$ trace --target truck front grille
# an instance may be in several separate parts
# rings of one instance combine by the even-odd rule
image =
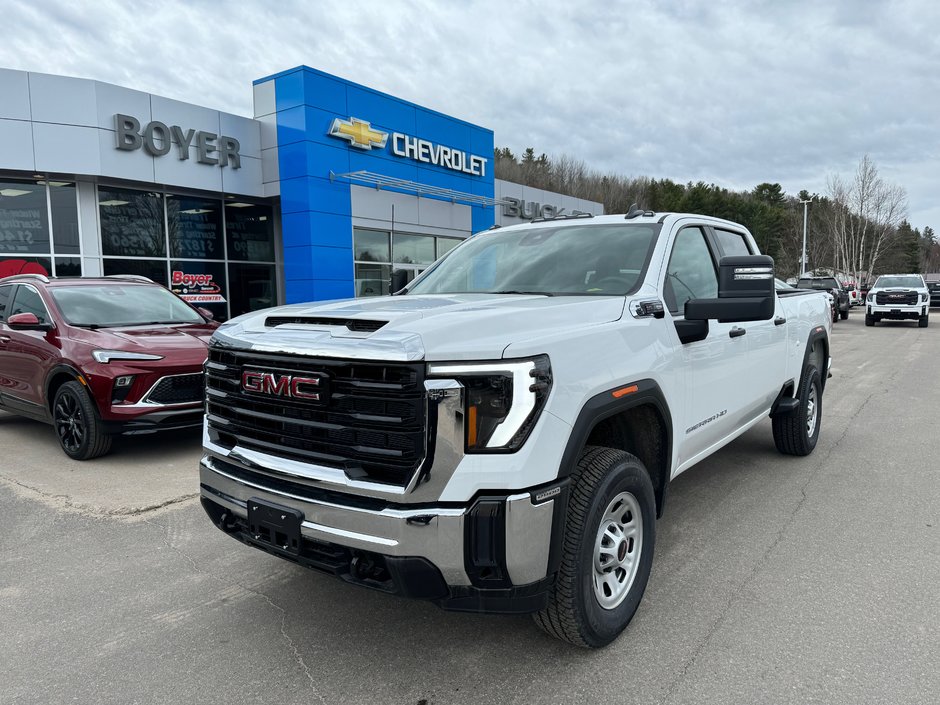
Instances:
[[[878,292],[876,295],[876,305],[914,305],[918,303],[919,296],[917,292]]]
[[[423,363],[384,363],[316,358],[283,354],[263,354],[210,348],[206,371],[207,425],[219,434],[221,441],[278,456],[344,470],[350,478],[404,486],[411,480],[426,452],[426,404]],[[245,371],[271,373],[275,382],[283,383],[284,376],[322,376],[326,380],[320,400],[296,398],[282,391],[250,391],[243,388],[242,377]],[[309,393],[315,388],[308,385],[302,388]]]

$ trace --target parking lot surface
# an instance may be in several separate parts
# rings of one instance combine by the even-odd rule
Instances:
[[[0,617],[5,639],[0,662],[0,703],[404,703],[852,703],[928,703],[940,693],[940,449],[935,413],[940,401],[940,320],[925,330],[911,323],[886,323],[867,329],[857,308],[833,332],[833,375],[824,397],[822,437],[808,458],[783,457],[775,451],[768,420],[673,482],[658,537],[652,577],[639,611],[623,636],[607,649],[590,653],[543,636],[528,618],[455,614],[344,584],[238,544],[210,525],[197,502],[199,433],[121,439],[109,457],[85,463],[70,462],[58,449],[50,427],[0,414]]]

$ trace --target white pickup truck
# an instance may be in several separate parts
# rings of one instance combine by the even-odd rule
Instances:
[[[293,305],[251,313],[226,323],[212,336],[207,364],[207,409],[200,477],[202,504],[215,526],[245,543],[361,586],[432,601],[449,610],[533,614],[544,631],[578,645],[598,648],[614,640],[634,616],[650,575],[658,517],[662,515],[671,480],[770,415],[777,449],[796,456],[812,453],[819,435],[828,366],[831,316],[825,293],[799,290],[775,291],[773,261],[759,253],[750,232],[738,224],[707,217],[632,211],[625,216],[569,216],[487,231],[467,240],[397,294],[388,297]]]
[[[891,274],[879,276],[867,295],[865,324],[870,327],[883,320],[917,320],[919,327],[928,327],[931,294],[923,277],[919,274]]]

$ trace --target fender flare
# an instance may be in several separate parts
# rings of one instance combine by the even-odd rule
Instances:
[[[794,395],[797,390],[802,388],[803,377],[808,363],[811,350],[816,341],[822,341],[823,351],[823,365],[826,366],[829,359],[829,339],[823,326],[817,326],[809,334],[805,348],[801,367],[799,383],[794,390]],[[821,391],[825,390],[828,374],[828,369],[818,369],[820,379]]]
[[[653,486],[657,500],[657,516],[661,516],[672,469],[673,430],[670,409],[664,394],[658,384],[653,379],[644,379],[628,384],[622,384],[600,393],[588,399],[582,407],[572,429],[558,469],[558,478],[562,479],[570,476],[591,433],[598,423],[619,413],[642,406],[651,406],[659,415],[663,424],[666,436],[663,451],[665,465],[662,469],[658,487]],[[613,391],[636,385],[637,391],[618,397],[613,396]]]

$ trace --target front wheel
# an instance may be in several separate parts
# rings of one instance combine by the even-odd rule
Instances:
[[[919,317],[918,322],[918,324],[920,328],[924,328],[928,327],[929,319],[930,318],[926,315]]]
[[[865,325],[869,327],[871,327],[875,325],[875,320],[873,316],[871,315],[866,314],[865,319]]]
[[[776,447],[781,453],[800,456],[810,455],[817,443],[820,429],[822,412],[822,389],[819,372],[815,366],[810,365],[805,368],[799,394],[799,406],[791,412],[774,416],[772,423],[773,435]]]
[[[546,608],[534,615],[536,624],[550,635],[578,646],[593,648],[605,647],[624,630],[637,610],[649,578],[654,550],[656,508],[653,487],[647,470],[639,459],[625,451],[589,446],[582,454],[572,478],[572,489],[569,499],[561,565]]]
[[[103,431],[93,403],[82,385],[74,380],[64,384],[57,390],[53,404],[53,423],[62,449],[70,457],[76,460],[88,460],[105,454],[110,451],[112,437]]]

